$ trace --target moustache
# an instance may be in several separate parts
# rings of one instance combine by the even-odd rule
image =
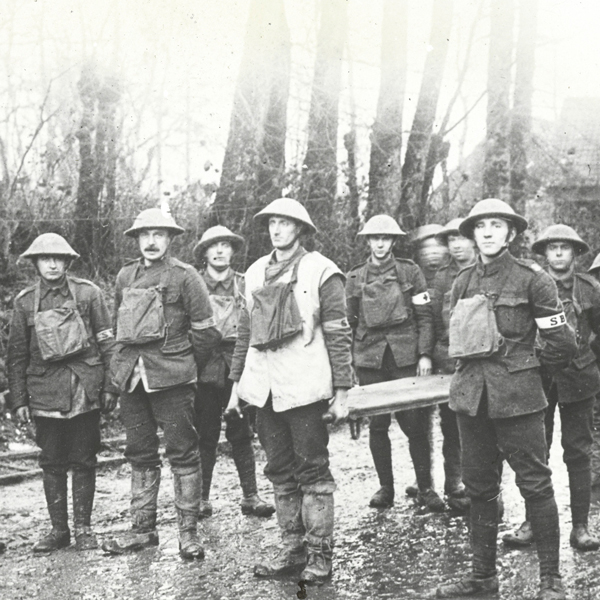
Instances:
[[[144,251],[158,251],[158,248],[154,246],[149,246],[145,248],[144,247]]]

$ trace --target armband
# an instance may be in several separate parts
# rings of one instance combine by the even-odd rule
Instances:
[[[422,305],[424,305],[430,303],[430,297],[429,293],[426,291],[424,292],[416,295],[411,298],[413,305],[417,306]]]
[[[349,324],[346,318],[341,318],[343,319],[333,320],[327,321],[322,323],[322,328],[325,333],[333,333],[349,329]]]
[[[112,329],[106,329],[96,334],[96,341],[99,343],[113,338],[114,336]]]
[[[214,316],[213,316],[201,321],[191,322],[191,329],[195,331],[201,331],[215,326],[216,324]]]
[[[566,317],[564,312],[562,312],[551,316],[538,318],[535,319],[536,324],[539,329],[549,329],[561,326],[567,323]]]

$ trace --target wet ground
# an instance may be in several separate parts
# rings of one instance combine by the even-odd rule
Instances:
[[[293,580],[261,581],[251,576],[254,562],[274,549],[279,541],[275,517],[267,520],[243,516],[239,509],[240,491],[232,460],[221,455],[216,466],[212,497],[215,515],[203,523],[206,559],[192,564],[179,559],[172,495],[172,482],[168,468],[164,468],[159,504],[160,547],[128,556],[105,557],[101,550],[78,553],[72,547],[46,556],[33,555],[30,548],[48,523],[40,479],[0,488],[0,540],[7,541],[7,552],[0,557],[0,598],[4,600],[243,600],[305,600],[422,599],[432,597],[437,584],[447,578],[453,578],[469,568],[469,549],[465,519],[447,514],[422,514],[402,492],[413,479],[406,441],[396,426],[392,430],[398,496],[394,508],[382,511],[368,508],[368,500],[377,487],[365,431],[359,440],[352,441],[347,426],[333,430],[331,442],[332,465],[339,487],[336,497],[336,550],[333,580],[321,588],[300,589]],[[563,574],[570,600],[600,600],[600,552],[584,554],[571,549],[568,542],[570,523],[566,477],[558,444],[553,448],[552,463],[561,519],[562,539],[561,554]],[[101,540],[128,529],[129,469],[126,465],[99,472],[93,524]],[[498,543],[501,591],[491,599],[520,600],[536,597],[538,577],[535,550],[506,550]],[[504,491],[506,511],[500,534],[521,523],[524,512],[511,470],[506,468]],[[600,497],[594,499],[590,521],[592,530],[600,534]],[[269,498],[269,486],[262,474],[264,455],[258,450],[260,492]],[[435,470],[438,487],[444,486],[439,458]],[[436,456],[440,456],[440,440],[436,437]]]

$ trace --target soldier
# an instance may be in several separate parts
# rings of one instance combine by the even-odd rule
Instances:
[[[448,261],[448,250],[447,246],[440,242],[436,236],[444,229],[440,224],[427,224],[416,229],[412,235],[412,241],[415,247],[416,261],[424,275],[426,280],[428,289],[432,290],[436,271]]]
[[[593,436],[593,441],[591,455],[591,482],[592,488],[600,487],[600,394],[596,398],[594,409]],[[600,255],[598,253],[588,271],[597,281],[600,281]],[[596,338],[592,342],[591,346],[596,356],[597,364],[600,369],[600,339]]]
[[[366,237],[371,253],[369,259],[349,272],[346,287],[348,319],[354,333],[353,358],[360,384],[365,385],[413,376],[430,375],[432,370],[431,358],[433,347],[433,326],[430,300],[425,279],[419,267],[413,261],[395,258],[392,251],[396,239],[405,234],[394,219],[387,215],[376,215],[367,222],[359,235]],[[435,511],[444,511],[444,503],[434,490],[431,473],[430,408],[422,408],[395,412],[394,416],[409,441],[409,448],[417,480],[419,503]],[[390,440],[388,431],[391,423],[391,414],[372,417],[369,424],[370,447],[381,487],[370,500],[370,506],[384,508],[393,505],[395,494]]]
[[[561,422],[561,441],[564,452],[563,458],[568,470],[572,521],[570,543],[573,548],[586,551],[599,549],[600,543],[588,531],[588,519],[591,497],[591,483],[590,460],[592,444],[593,413],[595,397],[600,391],[600,375],[590,343],[591,334],[600,335],[600,285],[591,275],[575,272],[576,257],[589,252],[589,247],[571,227],[560,224],[547,227],[531,248],[535,253],[545,255],[548,272],[556,283],[568,322],[577,334],[578,353],[569,366],[560,372],[555,369],[542,369],[542,380],[548,404],[545,415],[546,440],[549,454],[553,436],[555,411],[558,405]],[[528,518],[516,532],[505,535],[502,540],[509,546],[522,547],[530,544],[535,538]]]
[[[221,430],[221,419],[230,397],[232,382],[228,378],[237,332],[239,316],[243,303],[243,275],[231,269],[231,261],[234,251],[239,250],[244,241],[242,237],[235,234],[225,227],[219,225],[206,230],[194,250],[196,255],[205,266],[200,272],[208,288],[216,326],[223,339],[200,375],[195,405],[196,413],[196,428],[199,434],[202,471],[202,499],[200,507],[200,517],[212,516],[212,506],[209,499],[213,471],[216,460],[216,453]],[[242,513],[267,518],[275,512],[275,508],[261,499],[257,491],[255,457],[252,445],[253,433],[247,420],[233,417],[226,419],[226,436],[232,447],[232,454],[238,473],[244,497],[241,503]]]
[[[434,373],[453,374],[456,361],[448,356],[450,305],[451,290],[453,282],[461,269],[475,262],[474,241],[461,235],[458,228],[463,219],[458,218],[452,220],[436,234],[436,240],[448,248],[450,260],[437,271],[433,283],[432,305],[434,318],[435,345],[433,355]],[[446,494],[448,505],[454,510],[463,512],[469,507],[461,477],[460,442],[456,414],[445,404],[440,404],[440,420],[443,437],[443,444],[442,448],[444,460],[445,482],[444,490]]]
[[[117,275],[115,297],[117,350],[111,364],[113,382],[120,391],[121,418],[126,429],[127,439],[125,454],[132,467],[132,493],[131,504],[132,532],[104,543],[103,548],[107,553],[118,554],[158,544],[159,540],[156,530],[156,512],[161,470],[157,425],[164,431],[165,453],[173,471],[180,554],[184,559],[203,558],[204,552],[197,534],[197,523],[201,483],[198,435],[194,427],[194,401],[198,370],[202,369],[220,338],[216,328],[205,283],[193,267],[170,256],[169,250],[173,237],[183,232],[168,211],[153,208],[142,211],[125,234],[137,240],[142,257],[125,265]]]
[[[94,500],[97,453],[100,448],[100,411],[108,412],[114,409],[117,399],[116,390],[109,381],[109,361],[115,347],[110,315],[100,289],[89,281],[68,275],[67,271],[72,261],[79,257],[63,237],[54,233],[46,233],[37,237],[21,257],[31,259],[39,276],[38,281],[21,292],[15,299],[8,343],[7,367],[12,407],[21,422],[28,422],[32,416],[36,425],[36,442],[41,449],[39,460],[43,473],[43,483],[52,529],[33,546],[34,552],[48,552],[70,546],[67,499],[67,471],[72,468],[73,515],[76,550],[97,549],[97,540],[91,528],[91,514]]]
[[[317,231],[305,208],[294,199],[283,198],[273,201],[254,217],[267,223],[274,251],[251,265],[245,276],[247,310],[243,310],[230,376],[234,382],[228,410],[239,410],[240,399],[258,407],[257,418],[258,435],[268,457],[265,473],[273,484],[277,517],[282,537],[282,546],[276,557],[256,565],[254,575],[260,577],[273,577],[303,569],[300,578],[307,584],[320,584],[330,577],[332,564],[335,483],[329,467],[328,434],[324,414],[337,422],[347,417],[346,396],[352,384],[351,359],[351,332],[345,313],[344,276],[335,264],[317,252],[307,252],[300,243],[300,235]]]
[[[460,271],[452,288],[449,355],[459,360],[450,388],[450,408],[457,412],[462,450],[462,473],[468,496],[471,500],[470,521],[473,568],[471,573],[457,583],[443,585],[437,589],[437,598],[450,598],[497,592],[496,553],[502,458],[506,460],[516,473],[516,482],[526,502],[537,545],[541,582],[536,600],[564,600],[565,596],[559,571],[559,528],[558,515],[547,457],[544,424],[544,410],[547,405],[539,370],[540,363],[550,369],[565,368],[574,357],[577,349],[574,333],[567,324],[554,280],[533,261],[515,259],[508,251],[509,243],[527,228],[527,220],[515,213],[509,205],[499,199],[486,199],[477,203],[459,228],[461,234],[474,240],[479,251],[477,263]],[[544,343],[539,358],[533,350],[537,332]]]

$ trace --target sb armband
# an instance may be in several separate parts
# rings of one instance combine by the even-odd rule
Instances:
[[[561,326],[567,323],[566,317],[564,312],[562,312],[557,314],[546,317],[537,318],[535,319],[537,327],[540,329],[549,329]]]
[[[411,301],[412,299],[412,304],[416,306],[423,305],[430,303],[430,296],[429,294],[426,290],[425,292],[412,296]]]

